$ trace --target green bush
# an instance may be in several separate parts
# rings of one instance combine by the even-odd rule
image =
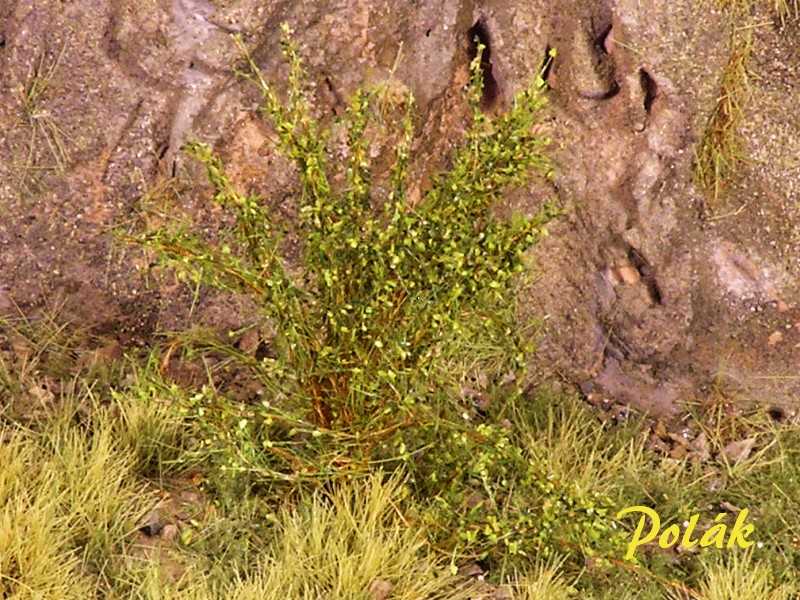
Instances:
[[[437,176],[416,206],[408,200],[407,182],[414,137],[412,97],[399,102],[404,115],[387,186],[373,186],[368,133],[379,91],[356,92],[346,117],[348,154],[342,190],[332,184],[326,142],[329,134],[313,116],[305,92],[303,65],[287,28],[281,45],[290,65],[288,100],[283,103],[246,52],[245,77],[257,85],[264,99],[262,110],[278,134],[281,149],[297,167],[303,190],[299,197],[304,281],[292,277],[279,251],[278,228],[258,197],[242,195],[233,188],[222,163],[205,144],[190,143],[186,150],[205,165],[216,202],[234,214],[237,223],[229,238],[213,245],[183,227],[146,232],[138,239],[190,280],[251,297],[274,326],[271,357],[255,359],[213,342],[261,381],[265,394],[259,403],[236,402],[208,386],[182,404],[198,431],[197,451],[214,469],[214,483],[232,499],[254,490],[274,499],[277,489],[359,475],[378,469],[405,471],[416,495],[429,501],[419,519],[448,524],[435,538],[446,550],[482,558],[539,553],[560,540],[588,551],[604,535],[605,500],[588,497],[564,482],[551,480],[512,440],[513,432],[475,411],[462,389],[471,377],[483,382],[481,392],[499,406],[519,398],[525,350],[514,323],[514,276],[524,271],[523,254],[546,233],[545,224],[559,212],[549,203],[533,218],[493,219],[490,209],[506,189],[526,183],[533,172],[551,177],[551,165],[545,154],[549,141],[535,130],[545,104],[541,76],[519,93],[507,113],[491,118],[482,112],[480,54],[472,63],[468,95],[472,122],[449,170]]]
[[[188,144],[187,151],[205,164],[215,191],[214,200],[236,215],[236,232],[231,242],[212,246],[186,230],[163,229],[143,235],[140,240],[157,251],[161,258],[193,279],[218,288],[249,294],[274,324],[277,334],[272,342],[277,357],[252,365],[274,397],[281,394],[314,411],[314,421],[322,427],[347,426],[365,420],[396,420],[397,412],[429,398],[432,370],[455,345],[465,312],[493,309],[508,302],[510,278],[522,269],[521,255],[545,233],[544,225],[556,212],[549,205],[533,218],[503,222],[492,219],[488,210],[506,188],[526,182],[533,168],[546,175],[551,169],[544,153],[549,141],[533,131],[544,103],[541,78],[520,93],[509,112],[493,121],[480,111],[481,72],[478,60],[473,63],[470,99],[473,109],[472,126],[449,171],[437,177],[418,207],[408,205],[405,183],[413,138],[413,99],[405,98],[406,114],[386,197],[373,198],[366,132],[375,92],[361,91],[354,96],[347,117],[349,158],[345,166],[346,186],[335,191],[328,174],[326,135],[312,115],[304,89],[302,63],[287,33],[282,46],[291,66],[287,104],[283,104],[249,57],[247,76],[261,88],[264,100],[263,110],[278,133],[282,151],[295,162],[301,179],[300,216],[304,244],[303,265],[308,282],[294,281],[284,266],[272,217],[257,197],[241,195],[233,188],[219,159],[204,144]],[[509,346],[517,343],[513,335],[507,335]]]

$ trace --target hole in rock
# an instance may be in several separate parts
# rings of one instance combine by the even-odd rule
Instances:
[[[548,44],[545,49],[544,57],[542,63],[540,71],[541,76],[543,80],[549,88],[549,77],[551,73],[555,59],[551,54],[552,52],[552,47]]]
[[[469,56],[470,62],[477,57],[479,45],[485,46],[483,52],[481,59],[481,67],[484,83],[482,101],[484,108],[488,108],[494,105],[499,95],[499,87],[493,73],[492,58],[492,48],[489,31],[482,17],[468,30],[469,48]]]
[[[783,409],[777,406],[774,406],[769,408],[767,412],[770,418],[775,422],[781,422],[785,419],[786,415]]]
[[[609,41],[609,37],[613,28],[612,23],[607,23],[600,28],[600,33],[595,38],[595,46],[598,53],[602,55],[606,55],[609,54],[609,49],[608,45]]]
[[[644,107],[647,113],[650,113],[654,102],[658,94],[658,85],[645,69],[640,69],[639,72],[640,84],[644,94]]]
[[[329,91],[334,100],[334,105],[330,108],[334,116],[338,116],[339,114],[338,106],[344,103],[339,93],[334,85],[332,80],[329,75],[324,78],[324,82],[328,91]]]
[[[610,99],[614,97],[618,94],[620,90],[620,86],[617,81],[613,81],[609,87],[608,91],[599,96],[599,100],[605,100]]]
[[[628,258],[630,262],[637,270],[640,274],[642,281],[646,286],[652,302],[659,305],[663,304],[663,297],[657,282],[653,268],[643,256],[635,248],[630,247],[628,253]]]

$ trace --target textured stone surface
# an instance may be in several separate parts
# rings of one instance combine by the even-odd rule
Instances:
[[[225,221],[188,182],[199,173],[177,151],[187,138],[214,142],[241,187],[263,193],[272,206],[292,218],[293,170],[275,153],[270,130],[255,114],[256,93],[232,74],[238,52],[229,34],[241,32],[270,79],[281,82],[285,74],[278,48],[278,23],[290,22],[310,68],[317,113],[330,121],[342,114],[348,97],[359,85],[393,80],[395,88],[413,90],[421,108],[415,167],[422,178],[444,165],[464,126],[469,31],[478,21],[489,39],[498,111],[542,66],[548,47],[559,51],[549,75],[551,110],[546,127],[554,139],[559,172],[554,189],[540,183],[511,194],[499,213],[534,210],[548,195],[556,194],[570,210],[534,254],[542,276],[521,292],[521,322],[546,316],[535,367],[642,408],[665,414],[696,398],[711,379],[720,377],[748,398],[771,403],[796,403],[800,386],[800,309],[797,305],[800,259],[800,116],[792,109],[800,100],[800,31],[795,24],[781,31],[763,14],[755,34],[753,93],[743,127],[749,160],[730,196],[730,210],[710,219],[691,176],[693,153],[719,89],[719,77],[730,50],[722,15],[696,0],[589,2],[433,0],[428,2],[219,0],[5,1],[0,12],[0,311],[62,305],[64,315],[130,343],[186,322],[193,294],[167,279],[145,277],[147,261],[134,249],[112,240],[111,229],[130,225],[142,194],[171,178],[172,199],[211,231]],[[247,319],[246,305],[203,292],[193,313],[203,321],[229,327]],[[34,75],[48,84],[36,102],[24,101]]]

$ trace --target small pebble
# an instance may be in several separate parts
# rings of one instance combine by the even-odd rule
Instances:
[[[623,282],[628,285],[634,285],[640,282],[641,276],[638,270],[632,266],[628,265],[624,265],[626,266],[619,267],[618,270],[619,275]]]
[[[177,537],[179,532],[177,526],[173,524],[168,524],[163,527],[161,534],[161,538],[165,541],[170,542],[174,541]]]
[[[783,340],[783,335],[780,331],[776,331],[770,335],[768,339],[768,346],[775,346]]]

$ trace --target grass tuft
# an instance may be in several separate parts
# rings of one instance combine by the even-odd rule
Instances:
[[[32,64],[25,82],[21,88],[20,99],[23,120],[29,132],[27,143],[27,156],[20,170],[19,189],[30,190],[42,173],[48,171],[63,172],[70,160],[70,156],[65,135],[54,119],[53,114],[46,109],[46,101],[51,83],[57,72],[66,49],[68,40],[66,40],[56,55],[48,51],[41,52]]]
[[[738,166],[744,157],[743,143],[739,129],[744,115],[744,110],[749,94],[749,63],[753,48],[752,29],[748,27],[734,28],[731,34],[731,52],[727,63],[723,69],[719,93],[696,152],[695,171],[695,179],[700,188],[705,191],[713,208],[718,206],[725,192],[736,173]]]
[[[275,544],[260,562],[257,575],[230,593],[229,597],[245,599],[289,597],[304,600],[323,598],[361,598],[370,590],[381,588],[392,591],[387,596],[398,600],[435,599],[466,599],[474,596],[475,588],[449,572],[447,560],[433,558],[424,552],[427,542],[422,530],[409,525],[399,507],[405,503],[403,484],[397,479],[385,481],[379,476],[339,487],[328,493],[318,492],[297,510],[282,511],[278,518]]]
[[[700,597],[704,600],[788,600],[796,597],[797,590],[795,586],[786,584],[780,585],[776,584],[769,569],[763,564],[754,563],[748,555],[742,556],[735,554],[727,561],[717,560],[710,567],[699,589]]]
[[[711,210],[718,208],[745,158],[740,128],[750,94],[750,81],[752,76],[750,65],[753,49],[753,30],[758,26],[753,15],[761,5],[785,27],[789,21],[800,20],[800,0],[717,0],[716,4],[728,13],[730,24],[730,54],[721,76],[719,93],[696,151],[694,170],[695,183],[706,193]]]
[[[9,426],[0,429],[0,462],[3,466],[0,489],[0,596],[17,598],[90,598],[103,587],[103,581],[112,574],[124,549],[124,543],[152,499],[132,476],[133,457],[117,444],[114,428],[105,414],[93,422],[89,437],[86,430],[71,423],[71,414],[56,414],[47,427],[38,433]]]
[[[784,26],[790,21],[795,20],[800,20],[800,0],[772,0],[772,8],[774,12],[780,20],[782,26]]]
[[[575,597],[576,591],[572,586],[566,583],[560,573],[560,566],[558,562],[551,561],[534,566],[525,577],[518,578],[508,586],[512,591],[514,600],[538,600],[542,599],[555,600],[568,600]]]

